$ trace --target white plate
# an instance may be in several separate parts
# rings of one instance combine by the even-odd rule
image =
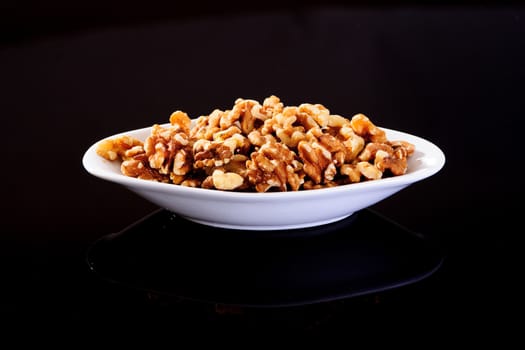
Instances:
[[[427,178],[438,172],[445,164],[445,154],[434,144],[422,138],[395,130],[383,128],[389,140],[405,140],[415,145],[415,152],[408,160],[408,171],[404,175],[322,189],[282,192],[260,193],[232,192],[210,189],[194,188],[134,178],[123,175],[120,170],[120,161],[111,162],[96,154],[97,141],[85,153],[82,160],[84,168],[91,174],[101,179],[123,186],[155,204],[189,220],[211,226],[234,229],[253,230],[277,230],[302,228],[323,225],[343,219],[390,196],[414,183]],[[122,135],[128,135],[143,140],[151,133],[151,126],[113,135],[107,138],[112,138]]]

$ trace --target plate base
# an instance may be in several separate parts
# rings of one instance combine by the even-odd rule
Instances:
[[[344,219],[350,217],[354,213],[350,213],[340,217],[333,218],[328,220],[308,222],[295,225],[275,225],[277,226],[269,225],[250,226],[248,225],[232,225],[224,224],[202,220],[197,219],[184,216],[180,216],[187,220],[200,224],[220,228],[235,230],[265,231],[292,230],[305,228],[316,227],[324,225],[333,223]]]

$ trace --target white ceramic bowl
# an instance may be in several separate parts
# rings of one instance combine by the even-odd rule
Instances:
[[[211,226],[234,229],[253,230],[274,230],[293,229],[316,226],[334,222],[346,218],[355,212],[370,206],[390,196],[414,183],[434,175],[444,166],[445,157],[442,151],[434,144],[422,138],[398,131],[383,128],[389,140],[404,140],[415,144],[415,152],[408,160],[408,171],[404,175],[322,189],[283,192],[257,193],[234,192],[211,189],[194,188],[139,179],[123,175],[120,170],[120,162],[111,162],[96,154],[97,141],[85,153],[82,160],[84,168],[92,175],[125,187],[162,208],[169,210],[180,216],[192,221]],[[108,136],[112,138],[124,134],[143,140],[150,134],[151,126]]]

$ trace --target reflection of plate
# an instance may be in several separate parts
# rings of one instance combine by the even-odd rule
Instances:
[[[366,208],[343,220],[318,227],[288,231],[254,232],[250,234],[241,230],[231,230],[202,225],[185,220],[166,210],[159,210],[120,232],[103,237],[94,243],[87,253],[87,262],[91,270],[105,279],[132,288],[163,295],[213,303],[233,304],[243,306],[269,307],[299,305],[334,300],[387,290],[416,282],[429,276],[440,267],[443,259],[438,247],[417,234],[413,233]]]
[[[370,206],[392,195],[410,185],[431,176],[439,171],[445,163],[445,156],[439,148],[427,140],[401,132],[383,128],[389,140],[404,140],[414,144],[417,150],[409,160],[409,171],[404,175],[324,189],[266,193],[245,193],[193,188],[133,178],[122,175],[118,162],[109,162],[96,154],[96,142],[87,150],[83,158],[83,165],[88,172],[100,178],[123,186],[152,202],[190,220],[204,224],[219,227],[252,230],[275,230],[317,226],[337,221],[347,217],[357,211]],[[111,136],[126,134],[144,140],[150,133],[150,127]]]

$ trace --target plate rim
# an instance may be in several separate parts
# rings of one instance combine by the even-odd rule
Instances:
[[[99,164],[106,162],[112,162],[96,154],[96,148],[101,141],[125,135],[134,135],[150,131],[153,126],[149,126],[117,133],[100,139],[90,145],[83,155],[82,164],[85,170],[92,175],[101,179],[129,187],[138,187],[157,192],[170,192],[190,195],[212,197],[244,199],[273,200],[284,195],[288,197],[301,197],[308,198],[312,196],[322,196],[349,190],[356,191],[363,191],[376,188],[407,185],[412,184],[432,176],[441,170],[447,162],[444,152],[434,143],[422,137],[397,130],[378,126],[387,133],[387,138],[391,140],[404,140],[415,144],[416,148],[414,156],[421,152],[421,146],[425,151],[421,158],[428,161],[433,160],[423,168],[402,175],[368,181],[312,190],[261,192],[224,191],[213,189],[198,188],[135,178],[119,173],[105,171]],[[169,123],[158,124],[164,126],[169,126]],[[96,158],[99,163],[91,161]]]

